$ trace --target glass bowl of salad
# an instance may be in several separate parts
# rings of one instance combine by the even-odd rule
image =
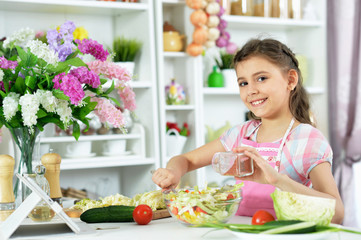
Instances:
[[[241,188],[244,184],[236,184],[232,186],[228,185],[221,188],[213,188],[207,187],[201,190],[196,186],[194,188],[190,189],[168,190],[164,191],[164,200],[167,208],[172,217],[176,218],[181,222],[188,225],[193,225],[207,223],[224,223],[234,216],[242,199],[242,192]]]

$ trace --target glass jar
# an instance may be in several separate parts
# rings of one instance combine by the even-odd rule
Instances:
[[[55,213],[51,208],[45,201],[41,200],[29,214],[28,217],[32,219],[33,221],[38,222],[43,222],[50,221],[55,215]],[[50,195],[50,187],[48,182],[44,175],[45,173],[45,167],[42,165],[38,165],[35,169],[35,174],[30,174],[26,175],[28,176],[34,180],[40,187],[43,191],[49,195]]]
[[[231,15],[249,16],[253,16],[253,0],[233,0],[231,3]]]
[[[290,18],[299,20],[302,19],[302,0],[288,0],[288,17]]]
[[[226,152],[218,152],[213,156],[212,161],[212,166],[215,171],[220,174],[224,176],[231,176],[242,177],[252,175],[254,172],[253,159],[250,158],[242,153]]]
[[[289,18],[289,3],[288,5],[289,0],[271,0],[271,17],[280,18]]]
[[[254,14],[253,14],[254,16],[265,17],[271,17],[271,0],[254,0],[253,2]]]

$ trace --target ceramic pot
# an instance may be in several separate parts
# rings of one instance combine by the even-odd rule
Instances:
[[[239,86],[238,87],[237,77],[235,69],[225,69],[221,70],[224,80],[224,84],[226,88],[230,89],[234,89],[238,90]]]
[[[163,43],[164,51],[173,51],[175,52],[182,51],[183,47],[183,41],[184,35],[180,35],[178,32],[174,31],[165,31],[167,32],[163,32]]]

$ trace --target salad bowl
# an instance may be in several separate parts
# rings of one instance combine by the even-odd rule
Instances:
[[[191,189],[168,190],[163,192],[166,206],[171,216],[177,219],[182,223],[189,225],[193,225],[207,223],[224,223],[234,216],[242,199],[242,192],[241,190],[242,184],[236,184],[235,186],[227,185],[221,188],[213,188],[207,187],[201,191],[197,186]]]

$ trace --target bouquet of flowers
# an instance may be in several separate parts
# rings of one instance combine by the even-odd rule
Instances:
[[[32,154],[36,136],[49,123],[53,123],[65,131],[71,125],[73,129],[73,135],[77,140],[80,135],[79,122],[84,123],[89,129],[89,119],[87,115],[92,112],[98,115],[101,122],[110,124],[114,127],[122,129],[125,123],[122,113],[115,105],[132,111],[136,109],[135,95],[129,84],[131,77],[127,70],[107,60],[109,53],[103,46],[96,41],[88,38],[74,39],[73,34],[76,29],[74,22],[67,21],[57,29],[48,30],[46,34],[47,44],[35,38],[35,31],[28,28],[19,30],[4,40],[0,46],[0,127],[4,126],[9,129],[15,142],[22,152],[21,161],[31,174],[31,156],[26,156]],[[120,98],[114,98],[109,95],[116,89]],[[112,81],[111,87],[107,89],[101,87],[108,81]],[[84,58],[91,59],[91,61],[85,62]]]

